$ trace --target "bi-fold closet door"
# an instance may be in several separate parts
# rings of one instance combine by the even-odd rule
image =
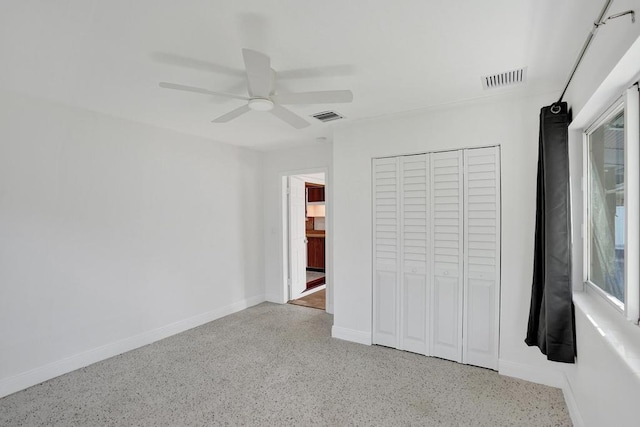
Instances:
[[[497,369],[498,336],[500,224],[499,151],[496,147],[376,159],[373,164],[373,247],[374,267],[373,294],[373,343],[490,368]]]

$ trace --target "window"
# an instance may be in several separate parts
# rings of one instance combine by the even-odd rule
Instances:
[[[634,85],[597,121],[585,133],[585,230],[585,268],[587,288],[604,298],[625,314],[628,319],[637,323],[640,309],[640,138],[639,133],[640,123],[638,86]]]
[[[620,307],[624,307],[625,293],[624,265],[625,261],[625,204],[624,191],[625,187],[624,172],[625,167],[624,154],[624,111],[621,106],[592,132],[587,136],[588,156],[588,216],[589,238],[587,242],[589,258],[588,271],[588,280],[607,294]]]

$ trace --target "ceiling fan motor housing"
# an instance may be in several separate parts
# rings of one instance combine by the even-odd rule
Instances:
[[[271,100],[264,98],[252,98],[248,103],[249,108],[256,111],[269,111],[273,109],[274,105],[274,104]]]

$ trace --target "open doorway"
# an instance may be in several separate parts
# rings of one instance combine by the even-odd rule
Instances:
[[[324,172],[289,175],[282,178],[286,186],[286,209],[284,209],[287,250],[285,255],[287,260],[284,275],[287,279],[288,297],[289,303],[299,305],[326,310],[326,274],[327,270],[326,255],[326,180]]]

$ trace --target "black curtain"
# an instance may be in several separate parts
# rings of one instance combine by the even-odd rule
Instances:
[[[536,220],[534,266],[531,302],[526,342],[530,346],[538,346],[547,359],[559,362],[574,363],[576,354],[574,309],[572,299],[571,264],[571,235],[568,145],[568,126],[571,120],[566,102],[541,108],[540,121]]]

